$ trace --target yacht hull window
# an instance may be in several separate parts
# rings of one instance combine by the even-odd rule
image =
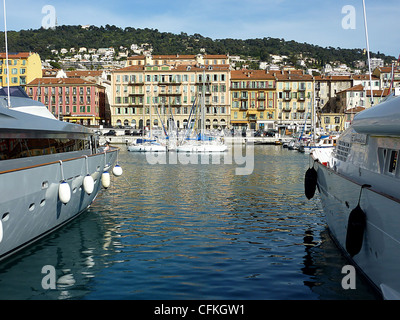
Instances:
[[[10,138],[8,139],[0,139],[0,159],[3,160],[13,159],[59,153],[78,151],[90,149],[90,140],[74,139],[19,139]]]

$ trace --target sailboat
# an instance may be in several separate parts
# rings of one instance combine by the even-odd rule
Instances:
[[[229,149],[224,143],[224,141],[219,137],[212,136],[205,133],[205,72],[203,69],[203,82],[201,100],[200,117],[200,131],[195,137],[191,139],[185,134],[186,138],[175,148],[177,152],[211,153],[218,152],[225,152]],[[189,124],[188,122],[189,130],[189,134],[192,127],[192,125],[197,122],[194,119],[193,123],[189,118]],[[196,114],[196,112],[193,113]]]
[[[150,116],[149,135],[149,139],[145,139],[145,132],[144,128],[143,128],[142,133],[142,138],[138,139],[127,147],[127,150],[131,152],[165,152],[167,151],[167,147],[159,142],[155,139],[153,138],[152,133],[152,107],[151,100],[153,99],[150,99]],[[145,115],[144,109],[144,105],[143,108],[143,127],[144,127],[144,113]],[[158,106],[157,108],[157,114],[158,112]]]

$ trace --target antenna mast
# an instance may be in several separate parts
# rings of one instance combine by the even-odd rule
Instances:
[[[9,109],[10,107],[10,77],[8,55],[8,43],[7,34],[6,15],[6,7],[5,0],[3,0],[4,16],[4,25],[5,41],[6,59],[7,80],[7,89],[8,94],[7,105]]]
[[[370,102],[371,100],[371,107],[373,104],[373,96],[372,79],[371,64],[370,53],[369,44],[368,33],[367,20],[366,13],[365,0],[363,0],[363,5],[364,19],[365,31],[366,37],[367,53],[368,59],[369,71],[370,83],[371,97]]]

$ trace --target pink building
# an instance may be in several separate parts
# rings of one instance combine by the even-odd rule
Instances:
[[[40,101],[58,118],[63,121],[70,122],[74,122],[89,126],[96,126],[102,124],[109,123],[109,119],[105,119],[105,88],[93,82],[78,78],[37,78],[26,85],[26,90],[28,94],[32,99]]]

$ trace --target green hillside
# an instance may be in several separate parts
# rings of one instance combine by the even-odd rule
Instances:
[[[270,61],[270,54],[286,55],[292,63],[296,61],[300,54],[309,58],[309,67],[321,67],[327,63],[337,61],[351,66],[354,61],[366,59],[362,49],[345,49],[329,47],[325,48],[310,44],[268,37],[262,38],[242,40],[238,39],[213,39],[205,37],[199,34],[189,35],[185,33],[176,34],[165,32],[161,32],[156,29],[138,29],[130,27],[124,29],[111,25],[98,27],[92,26],[86,29],[79,26],[69,26],[63,25],[53,29],[33,29],[8,32],[9,52],[32,51],[39,53],[43,59],[56,57],[52,56],[51,50],[56,49],[76,47],[96,48],[113,47],[117,50],[121,46],[129,48],[133,43],[137,44],[148,43],[152,45],[154,54],[198,54],[203,47],[208,54],[222,54],[239,55],[243,57],[250,57],[264,61]],[[379,53],[371,53],[371,57],[379,57],[389,63],[395,58]],[[4,51],[4,41],[1,41],[0,49]],[[1,37],[4,38],[4,33],[0,33]]]

